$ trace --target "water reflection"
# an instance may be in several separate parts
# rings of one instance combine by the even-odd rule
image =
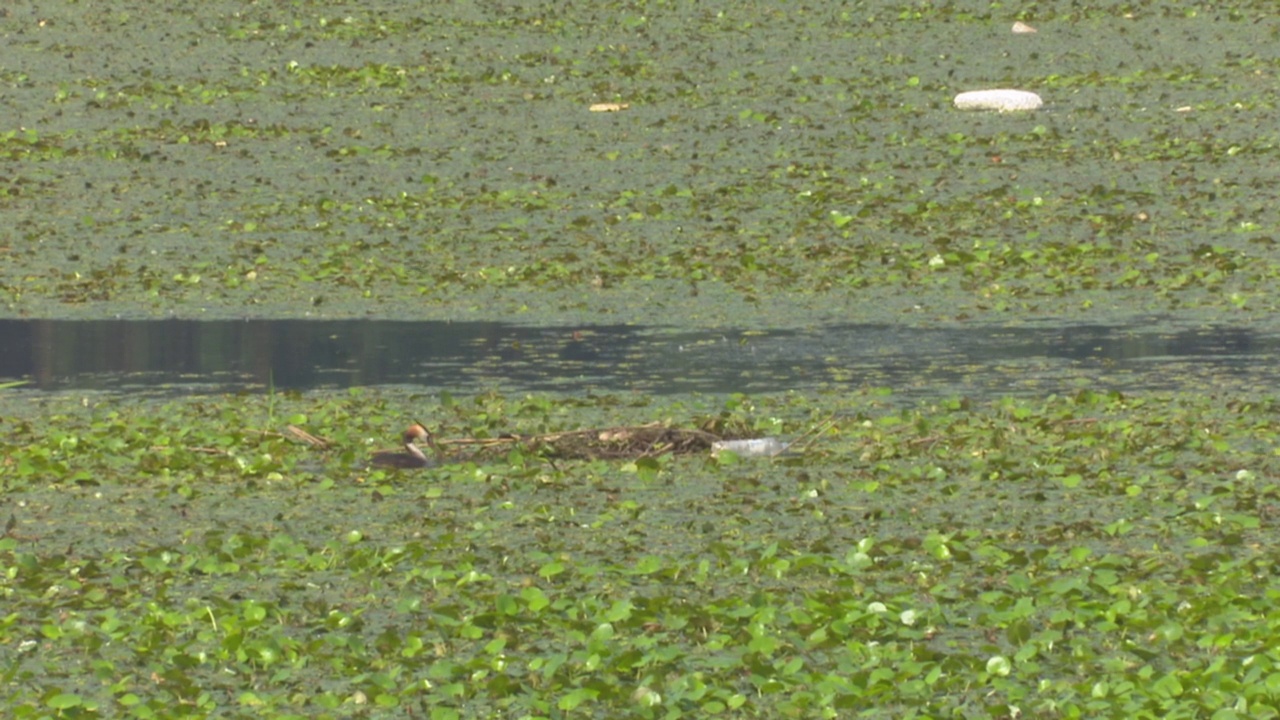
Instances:
[[[90,389],[151,392],[221,391],[267,387],[306,389],[325,387],[402,385],[457,391],[494,387],[510,390],[637,390],[658,394],[688,392],[767,392],[828,386],[886,386],[906,395],[1042,393],[1086,387],[1123,390],[1192,387],[1207,383],[1270,387],[1276,378],[1270,364],[1278,339],[1238,327],[1159,332],[1124,326],[1075,326],[1044,328],[915,329],[877,325],[827,326],[810,330],[677,332],[661,328],[617,325],[542,328],[490,323],[360,321],[45,321],[0,321],[0,379],[30,378],[40,390]]]

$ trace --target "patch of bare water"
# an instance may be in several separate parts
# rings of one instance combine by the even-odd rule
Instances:
[[[1122,391],[1274,386],[1278,376],[1272,359],[1280,347],[1280,337],[1237,326],[1178,328],[1144,322],[1110,325],[914,328],[883,324],[826,325],[804,330],[692,330],[622,325],[531,327],[487,322],[467,323],[369,321],[39,321],[0,321],[0,380],[26,380],[40,392],[91,391],[153,394],[280,389],[314,390],[364,386],[409,386],[428,391],[463,392],[494,388],[510,391],[684,393],[763,393],[837,387],[884,387],[906,397],[1027,395],[1089,389]]]

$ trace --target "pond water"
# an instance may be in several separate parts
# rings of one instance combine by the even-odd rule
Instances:
[[[866,324],[830,325],[797,330],[697,331],[623,325],[532,327],[489,322],[297,321],[42,321],[0,321],[0,380],[26,379],[35,391],[98,391],[153,394],[263,390],[269,387],[303,390],[365,386],[401,386],[458,392],[495,388],[511,391],[640,391],[648,393],[757,393],[837,387],[885,387],[905,396],[1045,394],[1088,387],[1095,390],[1202,389],[1214,387],[1271,387],[1276,379],[1274,358],[1280,338],[1244,327],[1175,328],[1141,320],[1128,325],[1043,325],[1018,327],[924,328]]]

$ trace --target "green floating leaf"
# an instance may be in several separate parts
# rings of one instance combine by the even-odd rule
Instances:
[[[521,592],[521,597],[525,602],[530,612],[534,613],[538,613],[549,605],[550,601],[542,590],[536,587],[526,587]]]
[[[46,703],[50,708],[62,710],[78,707],[83,704],[83,700],[80,695],[71,693],[60,693],[50,697]]]
[[[539,575],[549,580],[550,579],[564,572],[566,567],[561,563],[557,561],[543,565],[538,571]]]
[[[599,696],[599,691],[588,688],[578,688],[565,695],[558,701],[557,706],[560,710],[567,711],[574,710],[584,703],[595,700]]]
[[[645,481],[651,481],[656,480],[660,473],[661,469],[661,465],[656,458],[647,457],[639,459],[635,463],[636,471],[639,478]]]
[[[662,558],[651,555],[646,555],[638,560],[630,571],[630,574],[641,575],[651,574],[662,569],[664,565]]]
[[[495,606],[499,613],[510,616],[519,613],[519,608],[514,597],[506,594],[500,594],[495,599]]]

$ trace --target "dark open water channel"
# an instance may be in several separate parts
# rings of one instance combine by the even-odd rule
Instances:
[[[881,325],[836,325],[805,330],[693,331],[618,325],[542,328],[502,324],[371,321],[39,321],[0,321],[0,380],[25,379],[41,391],[101,391],[157,394],[285,388],[302,390],[356,386],[401,386],[458,392],[495,388],[510,391],[640,391],[653,394],[746,392],[755,393],[838,387],[886,387],[906,396],[1041,394],[1088,388],[1103,390],[1247,388],[1270,391],[1278,376],[1273,359],[1280,348],[1280,338],[1245,328],[1154,329],[1155,325],[918,329]]]

